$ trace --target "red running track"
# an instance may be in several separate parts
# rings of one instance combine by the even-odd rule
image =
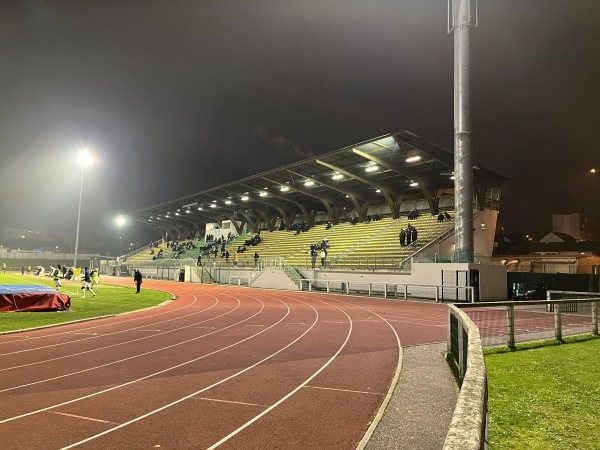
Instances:
[[[172,449],[230,448],[259,449],[353,449],[359,443],[385,397],[398,368],[400,347],[446,340],[446,305],[345,296],[144,280],[143,287],[173,292],[177,299],[161,307],[110,318],[21,333],[0,336],[0,448],[5,449],[145,449],[149,448]]]

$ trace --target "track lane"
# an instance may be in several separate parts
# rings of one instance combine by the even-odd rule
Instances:
[[[245,449],[281,442],[288,448],[306,448],[311,445],[321,448],[354,448],[387,393],[398,359],[399,347],[394,334],[396,328],[410,340],[433,328],[444,328],[445,318],[439,323],[427,318],[432,314],[428,312],[412,324],[399,322],[393,326],[394,314],[406,307],[406,302],[386,301],[342,296],[265,291],[254,289],[185,284],[185,288],[217,296],[240,295],[244,310],[248,307],[245,298],[250,291],[260,298],[285,299],[293,313],[267,333],[202,360],[201,364],[189,364],[171,372],[150,377],[119,392],[110,390],[87,401],[72,403],[41,413],[49,424],[69,421],[77,431],[60,426],[48,432],[57,439],[55,448],[76,442],[83,435],[83,448],[120,448],[119,443],[129,442],[128,448],[147,448],[153,444],[165,448],[204,448],[220,440],[245,424],[251,422],[219,445],[225,448],[233,448],[243,442]],[[321,316],[313,330],[295,344],[283,350],[277,339],[289,340],[307,326],[306,316],[294,314],[314,307]],[[308,383],[301,384],[323,366],[340,340],[348,320],[344,315],[351,317],[354,329],[342,351]],[[228,330],[229,338],[249,336],[249,332],[263,331],[267,324],[258,320]],[[126,425],[136,410],[148,411],[152,403],[164,407],[169,398],[174,404]],[[278,354],[260,363],[265,351],[278,350]],[[282,307],[270,302],[265,318]],[[148,374],[155,363],[148,359],[148,364],[142,364],[141,371]],[[13,431],[22,427],[16,422],[10,422]],[[31,392],[32,404],[36,402],[38,393]],[[158,283],[165,290],[164,285],[181,286],[176,283]],[[101,433],[102,437],[87,440],[90,436]],[[416,315],[420,309],[409,307]],[[86,390],[84,382],[77,390]],[[361,305],[370,305],[370,312]],[[111,426],[115,431],[104,433]],[[201,385],[207,390],[194,389]],[[277,406],[265,411],[277,402]],[[318,445],[327,442],[327,447]]]

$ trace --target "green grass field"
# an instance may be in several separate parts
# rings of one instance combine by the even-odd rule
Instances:
[[[20,312],[0,313],[0,332],[20,330],[52,325],[109,315],[113,315],[154,306],[171,299],[171,295],[163,292],[143,289],[139,295],[135,295],[135,286],[127,287],[112,286],[103,284],[101,277],[99,293],[93,298],[88,292],[85,299],[80,298],[81,292],[76,290],[82,284],[64,280],[61,292],[71,297],[71,307],[70,311],[52,312]],[[23,276],[8,272],[4,274],[0,272],[0,284],[41,284],[54,287],[53,278],[45,277]]]
[[[585,450],[600,449],[600,337],[590,335],[581,337],[566,338],[564,342],[552,341],[519,345],[514,352],[505,347],[486,350],[486,364],[488,372],[490,428],[490,449],[565,450]]]

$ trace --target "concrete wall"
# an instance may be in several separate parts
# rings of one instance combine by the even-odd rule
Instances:
[[[299,285],[296,285],[285,273],[282,269],[276,268],[268,268],[263,271],[256,279],[251,282],[251,287],[275,289],[288,290],[300,290]]]
[[[410,284],[415,285],[443,285],[442,271],[454,272],[459,271],[467,271],[466,281],[471,280],[470,271],[475,270],[479,270],[479,301],[492,301],[505,300],[508,298],[507,289],[507,280],[506,267],[501,265],[492,265],[459,263],[416,263],[412,265],[412,275]]]
[[[314,270],[308,269],[299,270],[307,279],[318,280],[338,280],[351,282],[356,281],[374,282],[398,284],[411,284],[411,274],[408,272],[388,272],[384,271],[380,272],[362,272],[351,270],[331,270],[327,269],[323,270],[319,269]]]

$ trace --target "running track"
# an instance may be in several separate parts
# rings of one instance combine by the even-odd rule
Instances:
[[[0,449],[151,449],[241,448],[246,449],[353,449],[357,446],[383,401],[398,370],[400,347],[446,340],[446,305],[346,296],[145,280],[142,288],[155,288],[174,293],[176,299],[161,307],[110,318],[21,333],[0,336]],[[115,278],[110,281],[132,287],[132,281]]]

